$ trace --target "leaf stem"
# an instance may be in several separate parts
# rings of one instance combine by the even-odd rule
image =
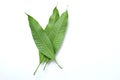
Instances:
[[[55,59],[55,62],[58,66],[61,70],[62,68]]]
[[[47,65],[47,62],[46,62],[44,67],[43,69],[44,71]]]
[[[36,69],[33,75],[35,75],[41,63],[40,62]]]

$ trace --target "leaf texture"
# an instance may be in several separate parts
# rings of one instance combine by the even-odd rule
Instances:
[[[46,26],[45,30],[43,30],[40,24],[31,16],[27,14],[28,18],[29,24],[33,38],[36,45],[39,51],[39,64],[37,68],[34,73],[34,76],[36,72],[40,65],[40,64],[45,62],[46,63],[44,68],[44,70],[46,66],[50,61],[51,60],[55,61],[57,65],[61,68],[62,68],[57,62],[55,58],[56,53],[57,53],[60,48],[62,44],[63,40],[64,39],[67,28],[68,20],[68,12],[66,9],[65,13],[64,11],[61,16],[59,16],[59,12],[56,6],[53,10],[53,12],[49,19],[48,24]]]
[[[55,60],[55,57],[53,47],[51,42],[45,31],[44,31],[40,25],[34,18],[29,15],[28,14],[28,19],[29,23],[33,38],[37,47],[44,55],[53,60]]]
[[[58,7],[55,7],[52,14],[49,19],[49,21],[45,29],[46,33],[49,34],[52,30],[53,29],[56,22],[59,18],[59,12],[57,8]],[[48,37],[49,37],[49,36],[48,35]]]
[[[65,36],[65,33],[67,29],[68,15],[68,11],[65,11],[59,18],[52,27],[52,28],[53,29],[49,30],[49,34],[47,34],[51,41],[53,45],[55,51],[55,55],[57,52],[60,48],[62,44],[63,40]],[[45,70],[46,65],[49,63],[50,59],[46,59],[46,64],[44,68]]]
[[[59,49],[63,41],[65,34],[67,26],[68,18],[68,11],[66,11],[63,13],[62,14],[55,24],[53,29],[52,30],[48,35],[53,44],[53,46],[56,54]]]
[[[49,21],[45,29],[45,31],[47,34],[47,35],[51,32],[54,27],[55,24],[59,17],[59,12],[56,6],[53,10],[53,12],[49,19]],[[40,57],[40,63],[45,62],[43,61],[48,61],[50,59],[45,56],[39,51],[39,55],[43,55],[41,56]],[[49,37],[49,36],[48,35],[48,37]],[[52,40],[51,41],[52,43]]]

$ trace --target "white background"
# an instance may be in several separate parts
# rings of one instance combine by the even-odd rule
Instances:
[[[0,0],[0,80],[120,80],[120,1],[118,0]],[[28,24],[27,17],[25,14],[25,12],[31,15],[38,20],[43,27],[45,27],[51,14],[53,9],[56,5],[61,13],[68,9],[69,13],[69,21],[68,30],[65,38],[64,43],[57,56],[57,60],[59,63],[63,68],[62,70],[58,68],[58,67],[54,62],[47,66],[46,70],[44,71],[42,70],[43,66],[40,67],[35,77],[33,73],[37,66],[39,62],[38,51],[36,47],[32,38],[31,32]]]

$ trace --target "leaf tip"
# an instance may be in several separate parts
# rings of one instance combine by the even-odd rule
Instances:
[[[67,5],[67,11],[69,6],[70,5]]]
[[[55,7],[59,6],[58,5],[58,1],[56,5]]]
[[[25,13],[28,17],[31,17],[29,14]]]
[[[54,6],[56,7],[52,10],[54,11],[58,11],[57,6]]]
[[[25,15],[27,15],[28,17],[28,15],[25,11]]]

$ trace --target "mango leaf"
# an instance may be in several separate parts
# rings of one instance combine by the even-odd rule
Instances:
[[[62,68],[57,62],[55,58],[55,54],[57,53],[60,48],[62,43],[65,36],[66,29],[67,27],[68,17],[68,13],[67,11],[63,13],[62,14],[59,18],[59,13],[57,8],[55,7],[52,14],[49,19],[49,21],[45,29],[46,30],[43,30],[39,23],[31,16],[27,14],[28,15],[28,19],[29,23],[33,38],[39,51],[39,60],[40,62],[37,68],[34,73],[34,76],[36,72],[41,63],[42,63],[46,62],[45,66],[44,69],[50,60],[51,60],[55,61],[57,65],[61,68]]]
[[[45,29],[46,33],[49,34],[52,30],[53,29],[55,24],[59,17],[59,12],[57,8],[58,7],[55,7],[52,14],[49,19],[49,21]],[[49,36],[48,35],[48,37],[49,37]]]
[[[31,16],[27,14],[29,23],[33,38],[37,47],[41,53],[52,60],[56,62],[57,65],[61,68],[61,67],[57,62],[55,58],[53,47],[51,42],[45,31],[44,31],[38,22]],[[39,68],[40,63],[38,66]],[[34,75],[36,72],[35,70],[35,72]]]
[[[46,33],[49,34],[49,33],[52,29],[53,28],[55,23],[58,19],[59,17],[59,13],[57,8],[56,6],[53,10],[53,12],[49,19],[49,21],[45,29]],[[40,62],[37,68],[34,73],[34,76],[36,74],[38,67],[39,69],[40,64],[45,62],[46,61],[50,60],[50,58],[46,57],[40,50],[39,52],[39,62]]]
[[[53,9],[53,12],[52,15],[50,16],[49,21],[45,29],[45,31],[48,34],[50,33],[50,31],[52,31],[53,28],[53,29],[56,22],[58,19],[59,18],[59,13],[57,7],[56,7]],[[40,56],[41,59],[40,59],[40,63],[44,62],[44,60],[46,60],[46,58],[49,59],[46,57],[41,52],[39,52],[39,55],[41,54],[41,55],[43,55],[43,56]],[[51,42],[53,41],[51,40]],[[48,37],[50,37],[48,36]],[[44,57],[43,56],[44,56]],[[45,59],[44,59],[45,58]],[[44,59],[44,60],[43,60]]]
[[[51,43],[53,43],[53,47],[54,47],[56,54],[60,48],[62,44],[63,40],[64,39],[67,28],[68,20],[68,11],[65,11],[61,16],[56,23],[52,33],[56,34],[54,36],[53,42]],[[52,34],[51,33],[51,35],[52,35]]]
[[[44,55],[53,60],[55,60],[55,57],[53,47],[51,42],[46,33],[42,28],[38,22],[31,16],[27,14],[28,15],[28,19],[29,23],[33,38],[37,47]]]
[[[59,12],[56,6],[53,10],[53,12],[49,19],[49,21],[45,29],[45,32],[48,34],[51,32],[54,27],[55,24],[59,17]],[[39,51],[39,55],[43,55],[41,56],[40,57],[40,63],[41,63],[47,60],[48,61],[50,59],[45,56],[40,52]],[[49,36],[48,35],[48,37],[49,37]],[[52,40],[51,41],[52,43]]]
[[[48,34],[47,34],[51,41],[53,45],[55,51],[55,55],[60,48],[62,44],[63,40],[65,36],[65,33],[67,29],[68,17],[68,11],[66,11],[63,13],[62,14],[59,18],[55,23],[53,26],[53,27],[49,32]],[[46,63],[44,68],[44,70],[46,66],[50,60],[51,59],[46,59]]]

